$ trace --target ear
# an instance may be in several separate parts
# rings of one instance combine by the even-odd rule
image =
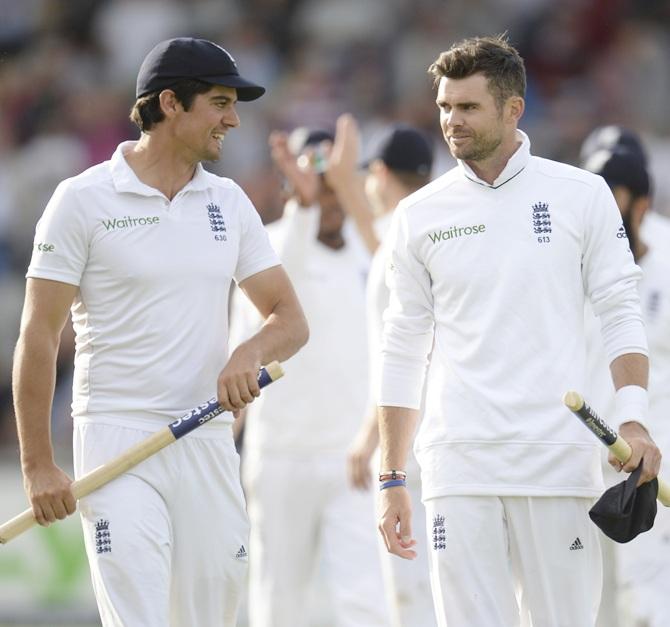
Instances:
[[[525,102],[523,98],[519,96],[511,96],[507,101],[505,107],[508,119],[516,124],[522,116],[525,109]]]
[[[181,104],[177,99],[174,91],[165,88],[159,95],[159,102],[162,110],[167,119],[171,119],[178,113],[184,109]]]

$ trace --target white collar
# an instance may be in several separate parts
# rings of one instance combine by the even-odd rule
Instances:
[[[521,144],[509,159],[504,168],[496,179],[491,184],[479,178],[472,169],[462,160],[457,160],[458,164],[462,169],[467,178],[477,183],[493,188],[499,187],[513,178],[525,168],[530,159],[530,141],[527,135],[519,129],[516,129],[517,137],[521,140]]]
[[[164,197],[164,194],[157,189],[146,184],[141,181],[129,165],[124,155],[129,149],[136,145],[137,141],[125,141],[118,145],[110,160],[112,178],[116,191],[120,193],[129,192],[146,196],[159,196]],[[208,187],[207,176],[202,164],[198,163],[193,178],[179,191],[202,190]]]

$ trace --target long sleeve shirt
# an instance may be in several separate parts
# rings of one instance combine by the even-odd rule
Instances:
[[[414,448],[422,470],[423,499],[451,494],[597,496],[603,487],[598,443],[561,403],[562,395],[569,390],[583,390],[585,376],[584,303],[587,296],[601,321],[603,340],[610,360],[628,352],[647,353],[637,290],[640,271],[633,261],[616,203],[602,178],[570,166],[531,156],[529,139],[518,130],[521,144],[493,185],[482,181],[464,162],[401,202],[393,218],[387,276],[391,295],[384,328],[380,405],[418,408],[431,348],[424,416]]]

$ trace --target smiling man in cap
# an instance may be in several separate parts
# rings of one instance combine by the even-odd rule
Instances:
[[[265,89],[240,76],[232,56],[220,46],[205,40],[181,38],[159,43],[146,57],[137,78],[137,99],[130,116],[142,132],[139,140],[121,143],[111,159],[59,184],[38,224],[14,369],[14,393],[25,487],[37,521],[44,526],[75,511],[70,478],[54,463],[49,424],[59,337],[71,311],[76,337],[73,401],[75,475],[81,477],[216,394],[222,407],[234,413],[260,395],[256,376],[261,365],[291,357],[307,340],[307,324],[290,282],[247,195],[231,180],[206,172],[200,162],[218,159],[224,135],[240,124],[235,103],[260,98]],[[248,559],[248,521],[239,479],[239,461],[232,438],[232,413],[225,413],[79,502],[86,549],[103,626],[234,626]],[[266,320],[260,331],[228,353],[228,297],[233,279]]]

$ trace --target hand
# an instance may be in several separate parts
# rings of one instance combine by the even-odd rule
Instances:
[[[275,131],[270,134],[268,141],[271,149],[271,157],[277,167],[293,188],[295,194],[301,206],[307,207],[316,203],[320,187],[319,177],[310,167],[302,168],[298,166],[296,158],[289,149],[287,133]]]
[[[260,388],[257,377],[261,366],[260,359],[256,356],[236,349],[229,358],[228,362],[219,375],[217,382],[218,403],[226,410],[231,411],[237,419],[240,411],[260,395]]]
[[[343,114],[337,119],[335,140],[328,161],[328,165],[325,175],[326,180],[330,187],[337,191],[343,187],[350,185],[355,181],[357,174],[357,165],[359,157],[360,133],[356,122],[353,116],[349,114]]]
[[[71,490],[72,479],[56,465],[52,463],[51,464],[24,472],[24,487],[31,504],[34,516],[38,524],[46,526],[71,514],[76,510],[76,501]]]
[[[347,461],[347,472],[350,483],[355,489],[364,490],[368,490],[372,482],[372,472],[370,466],[370,461],[376,448],[376,442],[372,442],[364,434],[360,434],[354,441],[348,452]]]
[[[379,501],[381,516],[378,527],[388,551],[405,559],[415,559],[417,555],[416,551],[411,548],[417,544],[412,537],[411,522],[411,503],[409,494],[406,487],[399,486],[385,489],[380,491]]]
[[[661,453],[646,429],[639,423],[632,421],[621,424],[619,434],[631,446],[632,454],[624,464],[620,462],[610,453],[607,460],[617,472],[624,471],[629,473],[636,469],[641,462],[643,466],[638,485],[650,481],[657,476],[660,469]]]

